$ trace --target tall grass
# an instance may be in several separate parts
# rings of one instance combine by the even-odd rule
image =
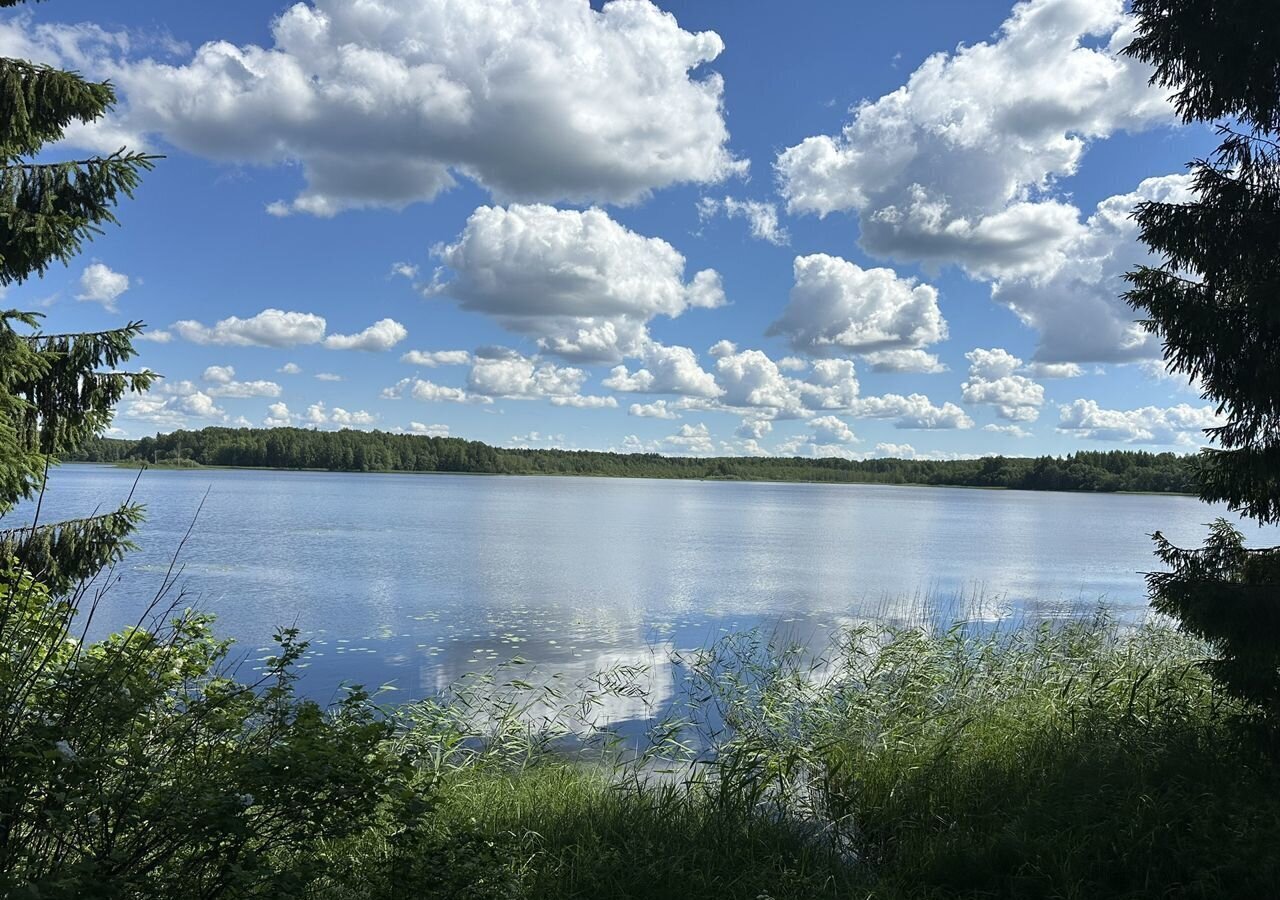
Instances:
[[[944,633],[860,630],[844,635],[835,653],[817,664],[740,637],[713,651],[700,671],[718,713],[730,726],[718,748],[715,769],[772,816],[802,822],[840,854],[867,884],[886,896],[970,895],[1024,897],[1268,896],[1279,886],[1280,779],[1248,711],[1220,693],[1198,666],[1200,646],[1159,624],[1126,631],[1101,620],[1058,626],[1024,627],[977,636],[960,627]]]
[[[471,685],[455,696],[404,709],[399,742],[415,756],[429,805],[416,832],[375,832],[333,850],[334,860],[362,860],[364,894],[346,893],[336,878],[326,896],[719,898],[932,897],[1267,897],[1280,885],[1280,785],[1274,749],[1248,709],[1219,693],[1197,665],[1203,648],[1161,624],[1125,630],[1102,618],[1090,621],[988,630],[859,628],[840,633],[830,652],[816,657],[751,634],[737,635],[682,660],[686,704],[655,728],[655,743],[630,754],[605,730],[590,763],[582,752],[582,712],[594,705],[581,691],[634,689],[626,671],[569,690],[501,680]],[[370,872],[384,879],[375,891]]]

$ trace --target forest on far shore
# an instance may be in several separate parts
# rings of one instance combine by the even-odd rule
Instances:
[[[379,431],[321,431],[297,428],[241,429],[211,427],[196,431],[178,431],[135,440],[98,438],[67,458],[79,462],[114,462],[370,472],[440,472],[523,475],[554,475],[936,485],[1061,491],[1194,493],[1197,489],[1196,456],[1117,450],[1031,458],[995,456],[963,460],[802,458],[798,457],[674,457],[655,454],[546,449],[505,449],[459,438],[396,434]]]

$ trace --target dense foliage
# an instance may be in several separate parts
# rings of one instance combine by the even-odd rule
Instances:
[[[43,273],[53,260],[68,261],[103,224],[114,221],[113,206],[136,187],[141,173],[152,166],[154,157],[122,151],[111,156],[61,162],[33,161],[73,123],[89,123],[101,117],[116,99],[110,84],[89,82],[78,75],[19,59],[0,58],[0,288]],[[41,334],[39,314],[14,310],[0,310],[0,519],[20,500],[40,492],[49,464],[107,427],[117,401],[129,390],[146,390],[155,375],[120,370],[133,355],[133,345],[142,323],[97,333]],[[15,556],[59,593],[116,558],[140,511],[128,505],[116,512],[71,522],[0,531],[0,564]]]
[[[30,523],[0,532],[0,892],[7,899],[298,897],[319,877],[326,843],[356,832],[378,817],[408,828],[419,814],[420,795],[406,784],[407,765],[386,740],[391,728],[357,689],[328,711],[293,695],[293,666],[304,646],[282,631],[279,655],[266,662],[263,679],[245,683],[233,677],[228,643],[213,638],[207,619],[185,613],[166,623],[178,600],[165,600],[174,585],[166,576],[149,607],[138,611],[138,626],[93,644],[82,637],[109,584],[100,570],[120,558],[143,511],[127,501],[112,513],[71,521]],[[54,163],[26,162],[73,123],[98,119],[114,99],[110,86],[21,60],[0,58],[0,287],[40,274],[55,260],[67,261],[107,221],[118,198],[131,192],[151,158],[122,151],[109,157]],[[36,313],[0,310],[0,521],[21,500],[40,496],[50,466],[105,430],[123,394],[150,386],[153,373],[124,371],[142,324],[96,333],[47,334]]]
[[[385,744],[389,729],[357,690],[329,712],[293,696],[293,665],[303,648],[289,632],[279,635],[280,649],[257,682],[241,683],[227,673],[228,644],[211,636],[209,619],[188,614],[167,625],[151,622],[91,645],[73,639],[84,590],[57,597],[23,570],[0,570],[0,734],[0,896],[49,900],[92,898],[286,897],[299,895],[318,875],[315,867],[324,842],[358,832],[403,793],[405,766]]]
[[[1221,501],[1264,524],[1280,522],[1280,254],[1280,19],[1273,3],[1242,0],[1134,0],[1138,34],[1125,52],[1155,67],[1151,83],[1173,89],[1176,106],[1186,123],[1232,119],[1218,128],[1223,141],[1211,157],[1191,164],[1193,199],[1186,203],[1141,203],[1135,214],[1142,239],[1163,262],[1129,272],[1128,303],[1148,317],[1143,324],[1162,340],[1168,368],[1198,380],[1227,421],[1209,432],[1218,446],[1202,452],[1200,496],[1207,501]],[[1149,578],[1154,605],[1212,644],[1218,653],[1210,668],[1231,689],[1271,708],[1280,722],[1280,549],[1245,552],[1239,533],[1220,519],[1202,551],[1179,550],[1157,533],[1157,553],[1173,569]]]
[[[288,428],[264,429],[233,429],[213,427],[195,431],[179,431],[139,440],[99,439],[68,458],[78,461],[160,463],[188,460],[203,465],[352,471],[457,472],[488,474],[538,474],[938,485],[1011,488],[1033,490],[1191,492],[1196,489],[1196,474],[1192,459],[1174,454],[1123,451],[1079,452],[1064,457],[1016,458],[997,457],[951,461],[887,459],[853,461],[835,458],[702,458],[543,449],[506,449],[460,439],[345,430],[333,432]]]
[[[103,225],[115,222],[113,208],[122,197],[131,196],[142,174],[154,166],[155,156],[122,149],[110,155],[63,161],[32,161],[46,144],[58,141],[71,123],[89,123],[101,117],[113,104],[116,96],[110,83],[90,83],[77,74],[18,59],[0,57],[0,286],[23,281],[33,273],[42,274],[54,260],[67,262],[80,251],[83,241],[98,233]]]

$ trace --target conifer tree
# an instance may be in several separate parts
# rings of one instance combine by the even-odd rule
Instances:
[[[49,160],[42,154],[46,145],[58,141],[72,122],[89,123],[104,115],[116,99],[111,84],[90,82],[77,74],[23,60],[1,58],[0,73],[0,287],[20,283],[47,270],[54,261],[68,262],[106,224],[116,222],[113,211],[120,198],[131,195],[143,172],[151,168],[156,157],[128,151],[71,160]],[[50,464],[108,427],[114,406],[128,390],[146,390],[155,375],[120,370],[134,354],[132,343],[143,326],[138,322],[99,333],[43,334],[38,313],[0,310],[0,517],[41,490]],[[117,558],[140,515],[140,508],[127,504],[114,512],[81,520],[0,531],[0,559],[14,556],[58,592]],[[0,7],[12,7],[22,0],[0,0]]]
[[[1143,324],[1162,340],[1167,367],[1199,382],[1226,422],[1208,432],[1217,446],[1203,451],[1198,465],[1202,499],[1222,502],[1263,524],[1280,522],[1280,18],[1273,0],[1133,0],[1138,35],[1125,52],[1154,66],[1153,84],[1173,89],[1172,100],[1185,123],[1217,121],[1222,142],[1213,155],[1190,164],[1194,200],[1186,203],[1143,203],[1135,212],[1142,239],[1164,263],[1129,272],[1127,302],[1147,317]],[[1280,714],[1280,549],[1246,550],[1238,530],[1219,519],[1202,550],[1182,550],[1156,534],[1157,554],[1172,570],[1148,576],[1154,606],[1211,643],[1219,654],[1208,667],[1227,688]]]

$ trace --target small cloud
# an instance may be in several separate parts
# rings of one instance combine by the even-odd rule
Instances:
[[[226,384],[233,381],[235,374],[234,368],[230,366],[222,366],[212,365],[205,369],[202,377],[204,381],[217,384]]]
[[[391,318],[383,318],[358,334],[344,335],[334,334],[325,338],[323,342],[325,348],[339,350],[358,350],[372,352],[380,352],[388,350],[407,337],[408,331],[403,325]]]
[[[469,364],[472,360],[471,354],[464,350],[450,350],[428,351],[411,350],[402,355],[401,362],[434,368],[439,366],[462,365]]]
[[[983,427],[984,431],[1005,435],[1016,438],[1029,438],[1033,436],[1033,433],[1015,424],[1005,425],[988,424]]]
[[[100,303],[106,310],[113,312],[117,311],[116,301],[130,286],[129,276],[114,271],[100,262],[93,262],[83,272],[79,281],[81,291],[77,296],[78,300]]]
[[[263,425],[268,428],[281,427],[288,427],[294,423],[294,417],[284,402],[276,402],[268,406],[268,414],[263,421]]]
[[[411,421],[407,430],[410,434],[421,435],[431,437],[446,437],[450,436],[450,427],[446,424],[426,424],[419,422]]]

